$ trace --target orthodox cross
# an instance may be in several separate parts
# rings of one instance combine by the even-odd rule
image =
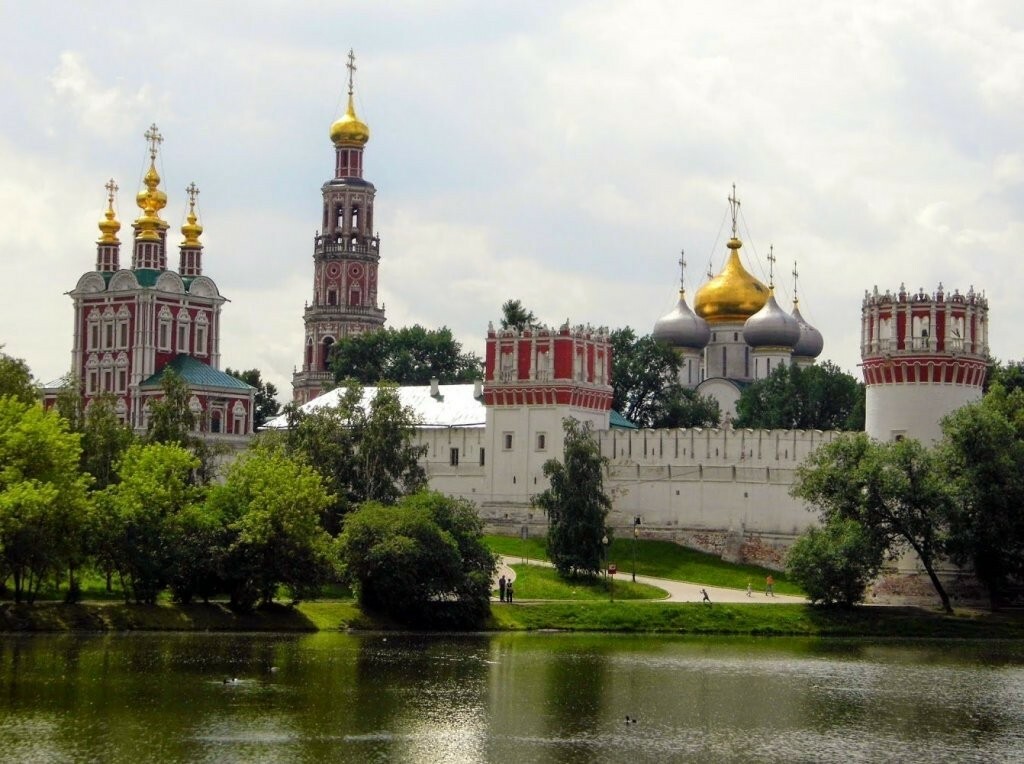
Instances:
[[[194,211],[196,200],[199,193],[199,188],[192,181],[186,189],[186,192],[189,198],[190,212]]]
[[[678,262],[680,266],[680,287],[681,291],[685,289],[684,283],[686,262],[685,259],[685,250],[681,250],[680,253],[681,256]]]
[[[353,82],[354,74],[357,68],[355,62],[354,50],[350,49],[348,56],[348,60],[347,67],[349,71],[348,80],[348,95],[353,96]]]
[[[159,144],[163,142],[163,137],[159,132],[155,122],[150,127],[144,134],[144,136],[149,143],[151,160],[155,161],[155,158]]]
[[[774,287],[773,275],[774,269],[774,265],[776,258],[773,253],[773,245],[770,245],[769,250],[767,257],[769,264],[769,287],[773,289]]]
[[[727,198],[730,204],[732,223],[732,234],[733,238],[737,238],[737,218],[740,206],[740,202],[736,196],[736,186],[734,182],[732,185],[732,194]]]
[[[798,303],[797,288],[798,273],[797,266],[797,261],[794,260],[792,273],[793,279],[794,288],[793,295],[793,299],[794,303]]]
[[[111,178],[104,186],[108,192],[108,204],[112,207],[113,202],[115,193],[120,189],[113,178]]]

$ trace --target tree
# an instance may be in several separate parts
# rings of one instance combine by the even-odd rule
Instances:
[[[935,571],[936,561],[944,550],[944,519],[947,515],[950,497],[939,475],[934,455],[915,440],[909,439],[886,443],[873,442],[863,432],[839,438],[817,449],[798,467],[791,493],[820,509],[825,524],[838,517],[856,521],[867,531],[873,543],[895,558],[909,549],[914,551],[925,570],[946,612],[951,612],[950,600]]]
[[[952,560],[960,565],[972,567],[979,581],[985,586],[994,608],[1010,599],[1012,591],[1024,581],[1024,389],[1017,388],[1009,392],[998,381],[981,401],[958,409],[943,420],[942,426],[944,437],[938,448],[940,469],[954,497],[950,505],[948,551]]]
[[[613,407],[627,419],[641,427],[713,427],[719,424],[721,416],[717,401],[682,387],[678,381],[680,358],[672,348],[648,335],[639,338],[631,328],[627,327],[611,332]]]
[[[863,600],[866,587],[877,575],[883,560],[884,550],[873,542],[871,535],[855,520],[836,516],[823,527],[812,527],[800,536],[788,552],[786,566],[788,576],[803,588],[811,602],[829,605],[837,604],[850,607]]]
[[[269,420],[277,416],[281,407],[276,398],[278,393],[276,386],[269,382],[264,382],[261,377],[261,371],[255,368],[243,371],[232,370],[229,366],[224,372],[248,384],[256,389],[255,398],[254,427],[258,430]]]
[[[426,474],[419,461],[427,447],[414,444],[417,423],[415,411],[402,405],[395,385],[379,385],[367,408],[362,405],[363,387],[351,382],[339,397],[335,406],[304,412],[294,406],[285,408],[290,426],[280,438],[287,453],[301,459],[320,473],[333,500],[324,512],[323,525],[333,535],[339,533],[343,516],[355,506],[369,500],[391,505],[404,495],[416,492],[426,485]]]
[[[777,367],[767,378],[753,382],[743,390],[738,401],[736,426],[763,429],[863,430],[865,389],[863,384],[844,372],[832,362],[827,361],[822,364],[805,367],[787,364]]]
[[[987,392],[998,383],[1008,393],[1012,393],[1014,390],[1024,388],[1024,361],[1009,361],[1005,363],[995,359],[990,359],[983,390]]]
[[[12,395],[0,396],[0,576],[13,576],[16,602],[33,601],[43,578],[47,573],[67,570],[74,587],[74,570],[84,559],[85,537],[90,505],[87,496],[88,478],[79,472],[80,444],[78,435],[69,431],[66,422],[54,411],[45,411],[36,403],[26,403]]]
[[[232,607],[247,611],[258,601],[270,604],[279,586],[288,586],[295,600],[317,593],[335,572],[335,555],[332,539],[320,525],[320,516],[331,500],[319,474],[311,467],[287,456],[279,447],[264,446],[254,448],[237,460],[228,470],[225,482],[212,488],[207,503],[213,515],[220,518],[227,532],[222,567],[222,579],[230,595]]]
[[[119,573],[127,602],[130,594],[137,602],[152,604],[168,583],[173,564],[177,518],[203,501],[203,490],[192,484],[192,473],[198,466],[198,459],[178,444],[151,443],[131,446],[125,453],[118,467],[118,482],[96,495],[100,508],[99,553]]]
[[[361,604],[365,609],[386,614],[407,625],[425,627],[474,628],[480,625],[489,611],[489,601],[495,558],[482,540],[482,522],[470,502],[433,492],[422,492],[402,498],[394,507],[372,502],[364,504],[346,518],[339,544],[345,579],[356,589]]]
[[[0,397],[10,396],[28,405],[39,400],[39,392],[36,387],[33,377],[25,361],[21,359],[17,359],[4,353],[0,353]],[[0,351],[5,346],[0,345]]]
[[[502,317],[500,324],[502,329],[513,329],[521,331],[535,325],[536,318],[533,312],[526,309],[518,299],[511,299],[502,304]]]
[[[564,463],[552,458],[543,465],[543,472],[551,486],[536,497],[533,502],[547,513],[549,523],[548,538],[548,552],[555,567],[562,576],[594,576],[601,570],[604,551],[603,538],[611,536],[605,520],[612,505],[603,488],[603,471],[606,461],[600,454],[600,449],[588,423],[582,423],[572,418],[565,418],[562,425],[565,433],[564,452]]]
[[[464,352],[447,327],[429,331],[419,325],[398,329],[388,328],[343,338],[332,347],[330,365],[337,383],[352,379],[367,385],[388,381],[403,385],[425,385],[435,378],[443,384],[470,382],[481,377],[482,361],[476,354]]]
[[[191,407],[192,392],[187,382],[172,368],[165,368],[161,381],[162,396],[149,403],[149,418],[146,442],[158,444],[177,444],[194,455],[198,462],[191,479],[200,484],[207,484],[214,478],[217,450],[196,434],[197,426],[196,416]]]

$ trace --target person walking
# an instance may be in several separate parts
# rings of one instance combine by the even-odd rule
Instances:
[[[774,597],[774,580],[773,576],[769,574],[766,578],[766,587],[765,592],[766,596]]]
[[[506,602],[511,603],[513,602],[513,581],[510,579],[506,582],[505,591]]]
[[[708,594],[706,589],[701,588],[700,592],[702,596],[702,602],[710,605],[711,601]]]
[[[503,574],[498,580],[499,596],[501,602],[505,602],[507,582],[506,578]]]
[[[748,580],[746,591],[746,596],[751,598],[752,594],[752,582]]]

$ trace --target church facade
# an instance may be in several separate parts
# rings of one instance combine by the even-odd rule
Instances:
[[[113,179],[107,183],[107,208],[99,225],[95,268],[83,274],[70,294],[74,307],[71,377],[79,386],[86,411],[99,395],[114,396],[116,416],[139,433],[148,430],[150,403],[162,397],[163,376],[173,369],[191,388],[190,407],[196,418],[196,431],[205,438],[241,449],[253,435],[254,388],[220,370],[221,313],[225,300],[212,279],[203,274],[201,233],[196,206],[199,191],[193,183],[187,188],[188,210],[182,233],[177,271],[168,267],[168,223],[159,216],[168,201],[155,165],[162,137],[154,124],[146,133],[150,163],[135,201],[142,212],[133,223],[130,264],[122,268],[115,201],[118,188]],[[43,390],[44,405],[53,405],[61,389],[53,385]]]

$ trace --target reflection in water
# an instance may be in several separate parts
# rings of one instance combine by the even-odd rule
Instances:
[[[544,634],[441,636],[320,634],[308,635],[196,634],[0,637],[0,748],[5,759],[19,761],[249,761],[570,762],[759,761],[1024,761],[1024,647],[1011,643],[948,643],[727,639]]]

